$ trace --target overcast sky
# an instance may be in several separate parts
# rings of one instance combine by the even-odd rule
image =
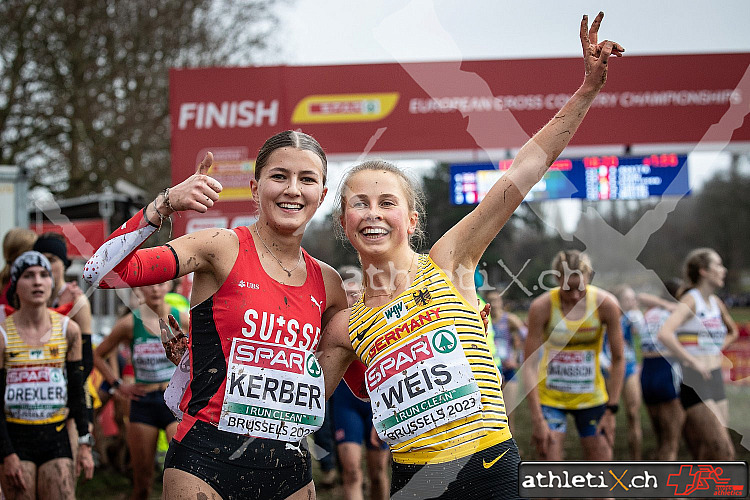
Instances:
[[[561,57],[579,57],[581,53],[578,29],[582,14],[588,14],[591,21],[601,9],[606,13],[600,32],[600,39],[612,39],[624,45],[627,55],[697,53],[750,52],[750,2],[743,0],[702,1],[698,0],[627,0],[616,3],[576,0],[481,1],[463,0],[391,0],[366,2],[350,0],[294,0],[280,9],[282,21],[276,41],[279,47],[262,63],[301,65],[344,64],[382,62],[412,62],[450,60]],[[702,153],[690,155],[691,185],[696,187],[729,164],[728,155]],[[331,164],[330,189],[334,190],[346,165]],[[433,43],[437,32],[447,33],[456,45],[446,53],[444,44]],[[425,163],[399,162],[419,175],[425,167]],[[330,198],[318,213],[322,217],[330,211]]]
[[[577,34],[581,15],[588,14],[591,20],[602,9],[606,14],[600,35],[618,41],[632,54],[653,54],[739,52],[750,52],[750,3],[746,0],[629,0],[616,3],[576,0],[480,1],[464,0],[436,1],[416,0],[412,1],[294,0],[281,10],[283,21],[280,34],[283,62],[290,64],[328,64],[378,62],[446,60],[446,55],[438,52],[429,42],[432,25],[430,11],[434,11],[441,26],[454,40],[463,59],[492,59],[577,56],[582,52]],[[413,13],[406,29],[402,19],[404,12]],[[395,42],[387,47],[381,42],[386,38]]]

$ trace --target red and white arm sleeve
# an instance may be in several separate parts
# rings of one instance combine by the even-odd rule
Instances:
[[[174,250],[168,245],[141,250],[137,250],[158,228],[145,217],[145,207],[116,230],[88,261],[84,267],[83,278],[88,284],[102,288],[121,288],[142,286],[166,282],[177,277],[179,270],[179,264]]]

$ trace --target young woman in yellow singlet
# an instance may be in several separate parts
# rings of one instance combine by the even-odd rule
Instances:
[[[7,293],[10,305],[18,310],[0,324],[0,416],[0,485],[7,500],[32,498],[49,499],[75,499],[75,478],[82,469],[90,480],[94,469],[91,448],[94,438],[87,432],[89,424],[85,401],[80,327],[66,317],[46,307],[53,285],[51,264],[40,252],[28,251],[19,256],[12,264],[10,286]],[[79,434],[74,474],[73,454],[65,423],[67,416],[74,417]]]
[[[552,264],[560,286],[544,293],[532,302],[529,312],[523,376],[532,420],[532,442],[540,459],[554,461],[562,460],[568,413],[574,417],[586,460],[611,460],[615,433],[615,415],[623,383],[625,366],[619,304],[612,294],[589,284],[592,273],[591,263],[586,255],[574,250],[559,252]],[[611,350],[609,395],[599,364],[605,329],[609,339]]]
[[[427,254],[417,254],[409,244],[420,226],[421,218],[414,187],[399,169],[384,161],[370,161],[353,168],[342,182],[339,194],[340,221],[347,238],[358,252],[364,274],[364,296],[348,311],[342,311],[331,320],[321,341],[319,358],[326,374],[327,392],[332,392],[343,371],[356,356],[367,366],[365,381],[374,415],[374,425],[381,438],[390,445],[393,457],[392,495],[424,498],[444,496],[448,498],[517,498],[519,453],[509,431],[501,389],[501,379],[489,348],[479,313],[473,275],[482,254],[530,190],[566,146],[606,80],[607,58],[624,50],[619,45],[609,41],[596,43],[602,12],[589,29],[586,16],[581,23],[581,40],[585,56],[586,75],[583,84],[561,110],[520,150],[508,172],[491,189],[480,205],[439,239]]]

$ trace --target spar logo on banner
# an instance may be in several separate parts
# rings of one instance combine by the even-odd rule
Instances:
[[[378,121],[390,115],[394,109],[399,99],[399,93],[395,92],[387,93],[314,95],[305,97],[296,105],[290,123],[297,124],[332,123],[361,122]]]

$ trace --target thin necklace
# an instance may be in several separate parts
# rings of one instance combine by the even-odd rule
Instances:
[[[271,250],[260,235],[256,225],[253,225],[256,234],[265,248],[269,253],[277,262],[282,269],[288,274],[288,277],[291,277],[293,271],[295,271],[299,266],[302,260],[302,253],[301,248],[299,252],[299,257],[296,265],[292,269],[288,269],[283,265],[281,261]]]
[[[411,273],[413,266],[417,254],[418,253],[414,252],[409,268],[406,274],[399,277],[399,279],[395,284],[394,288],[391,292],[387,293],[373,294],[367,294],[367,288],[365,284],[363,295],[363,303],[365,298],[366,297],[373,298],[382,296],[386,296],[392,298],[398,289],[404,279]],[[367,281],[367,276],[365,276],[365,281]]]

